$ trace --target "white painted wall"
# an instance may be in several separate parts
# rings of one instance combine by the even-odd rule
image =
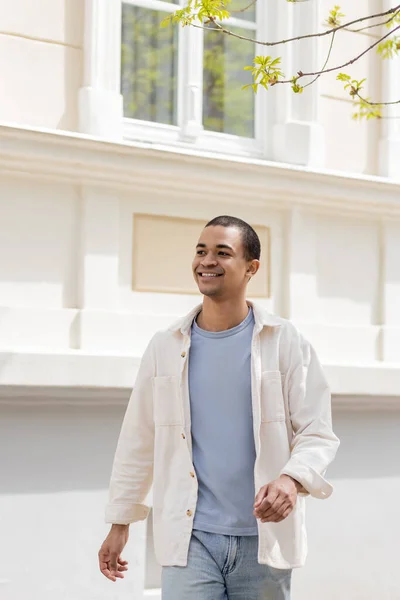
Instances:
[[[42,0],[32,3],[27,0],[16,0],[11,3],[6,0],[0,0],[1,25],[0,40],[0,69],[3,93],[0,94],[0,112],[2,121],[24,125],[66,130],[78,130],[78,110],[77,95],[82,82],[83,48],[83,14],[84,2],[80,0]]]
[[[94,408],[79,405],[80,399],[78,394],[73,405],[40,406],[25,398],[25,406],[11,398],[0,406],[0,441],[4,449],[0,487],[0,519],[3,543],[0,548],[0,597],[5,600],[51,600],[58,599],[91,600],[141,598],[136,586],[142,575],[140,564],[136,567],[145,533],[141,525],[133,527],[125,555],[130,562],[130,570],[125,580],[113,584],[102,577],[96,565],[98,547],[109,528],[103,524],[103,512],[113,454],[124,410],[122,402]],[[351,600],[395,600],[400,597],[397,543],[400,527],[396,514],[396,499],[400,491],[400,474],[398,465],[400,412],[336,410],[334,414],[335,429],[343,443],[336,461],[328,471],[335,488],[334,496],[327,501],[309,500],[307,514],[310,552],[306,567],[293,573],[293,600],[332,600],[341,597]],[[158,585],[159,569],[152,556],[146,576],[147,586]],[[148,555],[153,555],[149,541]]]
[[[99,543],[107,529],[103,522],[103,510],[113,453],[123,412],[122,406],[97,408],[34,406],[15,407],[2,405],[0,422],[2,446],[6,451],[3,457],[0,504],[2,539],[7,541],[1,552],[3,564],[0,568],[0,597],[9,600],[95,599],[116,597],[116,592],[97,570],[96,560]],[[119,589],[118,597],[125,599],[132,598],[132,583]]]
[[[77,304],[76,273],[77,259],[77,233],[80,192],[75,186],[60,185],[2,177],[0,181],[0,218],[2,233],[0,240],[0,252],[3,257],[8,256],[8,260],[2,260],[0,267],[0,295],[3,306],[21,308],[62,309],[75,308]]]
[[[341,439],[342,444],[335,462],[329,470],[329,475],[334,483],[335,493],[327,503],[309,500],[307,513],[310,551],[307,565],[294,576],[294,600],[312,600],[345,598],[351,600],[361,600],[376,598],[384,600],[397,600],[400,596],[400,581],[397,542],[400,532],[400,524],[393,501],[400,493],[400,471],[398,461],[400,454],[400,442],[398,434],[400,422],[400,415],[398,411],[386,413],[379,410],[368,412],[359,411],[341,412],[334,411],[335,430]]]

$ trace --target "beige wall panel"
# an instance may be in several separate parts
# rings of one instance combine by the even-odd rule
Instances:
[[[81,47],[83,43],[83,28],[84,0],[12,0],[0,0],[0,13],[1,17],[0,32],[42,39]]]
[[[2,120],[16,123],[23,125],[71,130],[77,130],[77,96],[82,78],[82,51],[68,47],[40,42],[0,34],[0,77],[2,89],[8,92],[0,95],[0,112]]]
[[[351,103],[329,98],[321,98],[321,120],[325,133],[325,164],[328,169],[369,174],[377,174],[378,146],[380,127],[380,121],[355,121],[351,119],[352,111]]]
[[[191,265],[195,252],[195,246],[205,222],[200,220],[135,214],[134,219],[133,250],[133,290],[138,291],[169,292],[193,294],[198,293],[198,289],[193,279]],[[251,282],[249,286],[249,297],[269,297],[270,232],[267,227],[253,225],[260,237],[263,253],[262,267],[257,275]]]

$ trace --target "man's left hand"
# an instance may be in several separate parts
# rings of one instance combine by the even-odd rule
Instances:
[[[254,516],[262,522],[273,522],[277,523],[284,520],[292,511],[296,503],[298,491],[303,487],[299,483],[287,475],[281,475],[279,478],[262,487],[259,491],[255,499],[254,508]]]

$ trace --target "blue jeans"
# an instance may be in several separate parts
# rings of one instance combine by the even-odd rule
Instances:
[[[258,536],[229,536],[193,530],[189,548],[188,563],[186,567],[170,566],[162,568],[162,600],[290,600],[291,570],[276,569],[265,565],[261,565],[257,562],[258,542]]]

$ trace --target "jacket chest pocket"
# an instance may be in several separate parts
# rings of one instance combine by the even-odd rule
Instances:
[[[261,380],[261,422],[268,422],[285,421],[286,417],[285,412],[285,405],[282,384],[282,376],[280,371],[266,371],[262,373]]]
[[[175,376],[159,376],[153,378],[154,417],[154,422],[156,427],[161,426],[165,426],[182,425],[183,423],[180,399],[180,392],[179,377]]]

